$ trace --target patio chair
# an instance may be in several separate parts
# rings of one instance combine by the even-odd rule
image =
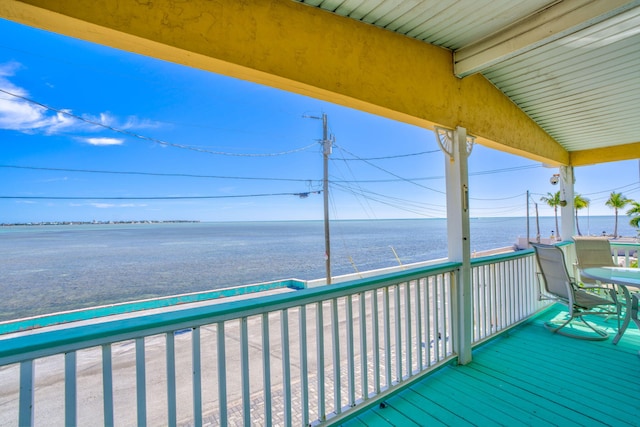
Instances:
[[[587,291],[595,291],[599,294],[602,294],[603,287],[614,291],[608,291],[616,303],[621,307],[626,305],[625,294],[619,287],[614,284],[604,283],[584,276],[580,273],[583,269],[595,267],[617,267],[613,260],[611,246],[608,238],[598,237],[592,237],[574,236],[572,238],[575,244],[578,271],[580,274],[580,282]]]
[[[557,246],[531,243],[534,248],[539,269],[538,278],[540,285],[540,299],[554,300],[568,306],[568,319],[559,325],[551,322],[545,322],[545,327],[552,332],[571,337],[588,340],[604,340],[608,338],[608,333],[582,317],[586,315],[617,315],[619,320],[619,307],[613,297],[607,298],[586,291],[578,287],[574,280],[568,274],[563,251]],[[573,333],[563,329],[575,319],[578,319],[596,334],[595,336],[591,334],[587,335],[578,331]],[[605,295],[613,293],[610,288],[605,288]]]
[[[616,265],[613,261],[610,243],[607,238],[597,237],[591,237],[575,236],[572,238],[575,244],[578,271],[588,268],[595,267],[615,267]],[[581,276],[580,280],[585,286],[600,285],[596,280]]]

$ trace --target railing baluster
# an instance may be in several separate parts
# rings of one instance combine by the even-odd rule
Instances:
[[[425,290],[423,294],[425,311],[424,316],[424,330],[425,354],[426,366],[431,366],[431,344],[432,340],[431,319],[431,313],[432,311],[430,305],[432,300],[430,296],[431,294],[430,289],[432,281],[431,277],[427,277],[425,280]]]
[[[362,399],[367,400],[368,398],[368,351],[367,347],[366,306],[366,294],[363,292],[359,294],[359,314],[360,336],[360,351],[361,367],[360,365],[361,373],[361,391]]]
[[[334,409],[337,414],[342,413],[341,394],[341,380],[340,376],[341,370],[340,361],[340,347],[338,305],[337,298],[332,298],[332,332],[333,354],[334,380]]]
[[[449,353],[452,346],[453,334],[450,333],[449,328],[449,319],[451,318],[452,304],[452,293],[454,281],[454,277],[452,275],[448,275],[448,280],[443,277],[441,284],[441,294],[443,301],[443,306],[441,307],[442,313],[442,332],[441,339],[443,343],[442,350],[443,348],[443,357],[446,357]]]
[[[175,352],[175,331],[165,333],[166,351],[166,368],[167,384],[168,426],[177,426],[177,414],[176,391],[176,375]]]
[[[493,330],[493,334],[501,330],[501,289],[499,281],[499,272],[497,266],[494,264],[492,264],[490,270],[491,281],[493,285],[492,288],[493,296],[492,294],[492,299],[493,321],[494,325]]]
[[[65,425],[70,426],[77,425],[77,381],[76,358],[76,351],[72,351],[65,354]]]
[[[18,424],[21,426],[34,426],[34,383],[35,365],[33,360],[27,360],[20,363],[20,382],[19,405],[19,415]]]
[[[226,373],[225,327],[224,322],[217,322],[217,348],[218,392],[219,405],[220,421],[220,426],[225,427],[228,425],[227,396]]]
[[[516,273],[513,268],[513,262],[507,261],[503,263],[509,274],[509,293],[511,294],[511,298],[509,300],[509,305],[511,308],[511,319],[508,320],[510,324],[515,322],[519,318],[516,305],[518,301],[518,290],[515,285],[516,281]]]
[[[482,335],[482,325],[480,320],[481,316],[481,312],[478,304],[480,292],[481,292],[479,282],[477,279],[477,269],[471,267],[470,277],[471,283],[471,292],[470,299],[471,297],[472,317],[472,340],[475,340],[477,337]]]
[[[283,380],[284,420],[284,425],[288,427],[292,425],[291,408],[291,374],[290,369],[289,332],[288,309],[281,310],[281,335],[282,359]]]
[[[407,377],[411,377],[413,372],[412,353],[413,342],[412,339],[412,333],[411,322],[412,318],[411,314],[410,293],[411,282],[407,281],[405,285],[405,302],[404,300],[405,321],[406,339],[405,343],[406,361],[406,365]]]
[[[353,324],[354,320],[353,315],[353,300],[351,295],[346,297],[345,307],[346,311],[346,340],[347,346],[346,350],[347,354],[347,373],[348,379],[347,383],[348,395],[348,406],[355,406],[355,367],[354,344],[354,329]]]
[[[525,301],[523,289],[519,284],[525,283],[524,280],[524,275],[522,274],[524,262],[520,259],[513,261],[513,264],[516,264],[516,267],[512,267],[514,271],[514,277],[515,275],[514,283],[518,296],[518,300],[516,304],[516,307],[518,311],[517,314],[518,319],[522,319],[525,305]]]
[[[316,302],[316,341],[317,363],[317,376],[318,398],[318,409],[319,419],[322,421],[326,421],[326,412],[325,379],[324,340],[324,326],[323,301]]]
[[[192,331],[192,368],[193,376],[192,380],[193,392],[193,402],[194,424],[197,427],[201,427],[203,423],[202,408],[202,386],[201,379],[202,381],[201,360],[201,344],[200,333],[201,331],[199,327],[195,327]]]
[[[493,284],[490,280],[490,274],[488,266],[484,265],[479,268],[480,269],[479,273],[480,279],[484,284],[484,292],[483,299],[479,302],[483,305],[484,317],[484,330],[485,332],[484,337],[491,335],[492,331],[492,326],[493,322],[492,319],[493,313],[491,304],[492,300],[492,292]]]
[[[111,344],[104,344],[102,347],[102,367],[103,389],[103,403],[104,425],[110,427],[114,425],[113,387],[113,376],[112,359]]]
[[[249,380],[250,376],[249,367],[248,332],[247,317],[242,317],[239,322],[240,324],[240,341],[241,363],[242,402],[244,426],[249,427],[251,424],[251,420],[250,407],[251,409]]]
[[[262,344],[263,366],[264,403],[265,405],[264,409],[265,413],[265,420],[272,420],[271,378],[270,363],[270,350],[269,327],[269,313],[262,313]]]
[[[140,338],[136,338],[135,342],[136,358],[136,380],[137,402],[137,426],[145,426],[147,422],[146,411],[146,380],[145,343],[144,337]]]
[[[497,262],[496,267],[498,271],[498,280],[501,292],[500,302],[499,306],[501,314],[501,330],[506,325],[508,320],[506,307],[507,301],[506,289],[504,275],[504,270],[501,264]]]
[[[478,288],[477,300],[474,301],[474,306],[478,312],[478,327],[479,333],[476,339],[485,338],[489,333],[488,329],[489,320],[487,302],[487,294],[489,290],[489,286],[484,277],[484,266],[474,268],[474,277],[476,281],[476,285]]]
[[[299,330],[300,352],[300,369],[301,405],[301,410],[302,420],[301,424],[304,426],[309,425],[309,401],[308,378],[308,365],[307,342],[307,307],[302,305],[299,309]]]
[[[433,309],[434,309],[433,319],[434,323],[434,335],[433,339],[434,343],[434,351],[435,361],[438,362],[441,360],[441,341],[440,318],[442,311],[440,307],[442,303],[440,299],[441,298],[439,290],[440,275],[433,277],[434,283],[433,287],[434,295],[434,305]]]
[[[422,313],[421,306],[422,302],[421,293],[421,283],[423,279],[421,278],[416,281],[415,288],[415,309],[416,315],[415,319],[416,327],[416,339],[418,363],[418,372],[420,372],[424,369],[423,358],[422,331]]]
[[[396,381],[399,382],[403,380],[402,369],[403,366],[402,361],[402,350],[401,319],[401,315],[402,311],[400,305],[400,285],[395,284],[393,288],[394,290],[394,315],[395,337],[395,344],[396,366]]]
[[[385,362],[386,389],[391,388],[392,384],[391,359],[391,346],[390,327],[391,329],[390,320],[390,312],[389,287],[385,285],[383,296],[383,309],[384,331]]]
[[[373,289],[371,297],[372,303],[372,322],[373,328],[372,335],[373,343],[372,341],[373,355],[373,370],[374,390],[375,394],[379,394],[381,390],[380,363],[380,350],[379,327],[378,291],[377,289]]]

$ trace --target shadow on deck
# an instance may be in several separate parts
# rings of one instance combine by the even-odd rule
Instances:
[[[617,346],[612,344],[615,320],[604,323],[597,317],[590,317],[610,332],[609,339],[600,342],[579,340],[551,333],[542,326],[545,321],[562,314],[563,306],[556,305],[531,321],[476,349],[473,354],[473,362],[465,366],[448,366],[387,399],[383,408],[377,406],[344,423],[345,426],[460,426],[533,425],[537,426],[570,425],[640,426],[640,333],[633,321]]]

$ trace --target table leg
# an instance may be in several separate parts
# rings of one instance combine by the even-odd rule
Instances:
[[[629,292],[626,286],[622,285],[618,285],[622,290],[626,303],[625,313],[623,322],[614,338],[612,342],[614,345],[618,343],[624,333],[630,322],[631,317],[632,305],[632,300]]]

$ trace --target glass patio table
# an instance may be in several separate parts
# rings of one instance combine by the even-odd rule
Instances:
[[[608,283],[618,285],[623,292],[626,302],[626,307],[624,319],[622,324],[613,340],[613,344],[617,344],[624,333],[630,322],[632,299],[628,288],[633,288],[634,293],[640,291],[640,268],[612,267],[593,267],[580,270],[581,275],[600,281],[602,283]]]

